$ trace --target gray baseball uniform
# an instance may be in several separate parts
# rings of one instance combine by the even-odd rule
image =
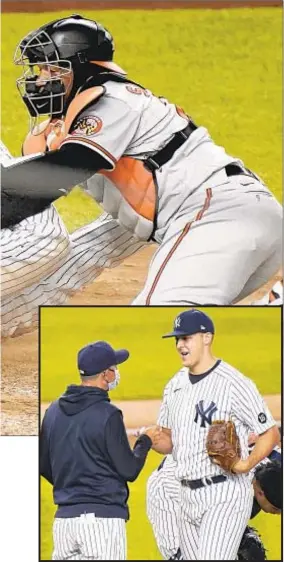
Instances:
[[[102,155],[113,171],[103,171],[87,181],[87,187],[97,201],[123,226],[145,241],[151,238],[160,245],[150,265],[145,287],[133,304],[232,304],[245,297],[269,280],[278,270],[281,264],[281,237],[282,219],[281,206],[261,181],[246,170],[241,160],[227,154],[223,148],[215,144],[204,127],[198,127],[176,151],[173,156],[152,175],[143,167],[143,161],[165,146],[175,133],[184,129],[188,121],[187,117],[172,104],[144,89],[121,83],[106,82],[104,95],[80,114],[63,143],[82,143]]]

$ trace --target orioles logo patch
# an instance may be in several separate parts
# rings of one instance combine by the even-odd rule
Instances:
[[[102,127],[102,120],[97,116],[87,116],[79,119],[76,124],[74,129],[71,134],[75,135],[79,133],[82,134],[82,133],[88,136],[94,135],[100,131]]]

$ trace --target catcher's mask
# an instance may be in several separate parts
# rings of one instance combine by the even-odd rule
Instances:
[[[23,66],[23,74],[17,81],[17,86],[21,96],[28,109],[31,119],[31,128],[33,130],[40,116],[60,117],[65,114],[68,106],[76,94],[89,77],[100,71],[109,71],[126,74],[121,68],[112,61],[114,50],[114,44],[111,34],[99,23],[84,18],[79,15],[73,15],[69,17],[53,21],[30,33],[22,39],[16,50],[14,58],[14,64]],[[63,76],[70,75],[73,70],[73,83],[71,92],[67,94]],[[45,73],[44,80],[39,80],[38,66],[44,67]]]

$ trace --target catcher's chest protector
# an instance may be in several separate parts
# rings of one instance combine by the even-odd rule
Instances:
[[[135,234],[138,238],[146,241],[150,239],[154,226],[157,194],[152,173],[145,168],[142,161],[129,156],[122,156],[118,161],[114,170],[110,171],[102,170],[98,172],[106,178],[104,182],[89,181],[93,184],[91,191],[97,202],[102,204],[103,208],[115,218],[126,228]],[[76,118],[86,107],[99,98],[104,95],[104,87],[96,86],[84,91],[74,98],[67,111],[65,121],[59,121],[51,123],[47,121],[42,124],[42,133],[35,135],[29,133],[24,142],[23,151],[25,155],[45,151],[47,145],[50,150],[58,149],[64,142],[68,143],[69,131]]]

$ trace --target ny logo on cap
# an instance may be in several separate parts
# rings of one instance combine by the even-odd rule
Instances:
[[[200,329],[202,330],[206,330],[206,327],[204,325],[200,325]]]
[[[176,328],[180,327],[181,320],[180,317],[177,317],[175,321],[174,326]]]

